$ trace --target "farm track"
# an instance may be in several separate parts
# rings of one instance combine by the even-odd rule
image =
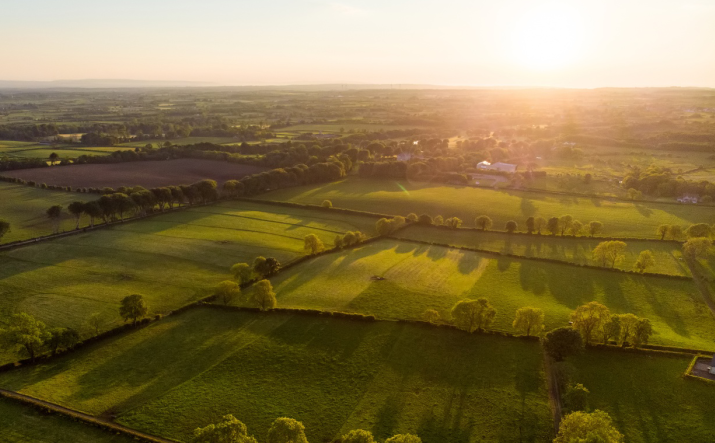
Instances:
[[[142,441],[154,443],[176,443],[176,441],[158,437],[138,431],[128,427],[75,410],[16,392],[3,389],[0,389],[0,396],[34,407],[40,407],[70,418],[82,421],[88,424],[102,427],[110,431],[116,432],[133,437]]]

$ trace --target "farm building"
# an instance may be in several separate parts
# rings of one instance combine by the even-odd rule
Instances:
[[[698,197],[690,195],[684,195],[677,199],[678,202],[683,203],[690,203],[697,204],[699,200],[698,201]]]
[[[499,162],[493,164],[487,161],[483,161],[477,164],[477,169],[484,170],[497,171],[501,172],[514,173],[517,171],[518,166],[514,164],[511,164]]]

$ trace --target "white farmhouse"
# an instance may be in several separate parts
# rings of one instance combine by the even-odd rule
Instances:
[[[482,161],[477,164],[477,169],[482,170],[496,171],[510,173],[516,173],[518,166],[514,164],[511,164],[499,162],[493,164],[487,161]]]

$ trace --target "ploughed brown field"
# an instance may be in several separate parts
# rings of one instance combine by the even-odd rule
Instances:
[[[110,164],[96,164],[76,165],[8,171],[2,173],[2,175],[50,185],[80,187],[107,187],[134,186],[138,185],[148,188],[171,185],[190,184],[203,179],[214,179],[220,184],[228,180],[239,179],[245,176],[264,171],[263,167],[237,164],[219,161],[195,159],[176,159],[178,160],[129,162]]]

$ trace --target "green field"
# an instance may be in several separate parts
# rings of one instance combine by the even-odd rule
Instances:
[[[604,224],[603,235],[615,237],[637,237],[656,238],[656,227],[662,224],[677,224],[686,227],[694,223],[715,223],[715,211],[710,207],[656,203],[637,203],[594,198],[582,198],[565,195],[561,196],[541,194],[533,192],[497,190],[463,187],[441,186],[403,181],[377,180],[351,178],[339,182],[316,186],[305,186],[274,191],[260,196],[261,199],[317,204],[328,198],[336,207],[391,214],[404,215],[413,212],[417,214],[441,215],[445,218],[455,216],[461,218],[466,226],[474,226],[474,217],[485,214],[493,219],[495,229],[503,229],[507,221],[514,220],[523,228],[526,219],[530,216],[541,216],[546,218],[568,214],[584,223],[598,219]]]
[[[4,182],[0,182],[0,217],[8,221],[11,225],[10,231],[0,241],[4,243],[47,235],[52,233],[52,224],[44,212],[51,206],[59,204],[66,208],[68,204],[74,201],[87,201],[96,199],[97,195],[84,194],[59,191],[44,190],[23,185]],[[73,218],[65,211],[60,226],[60,231],[74,229],[75,225]]]
[[[541,235],[511,235],[501,232],[483,232],[469,229],[448,230],[415,225],[395,234],[397,237],[448,245],[473,248],[506,254],[553,259],[584,265],[602,265],[593,260],[592,251],[602,240],[583,237],[576,238]],[[634,265],[641,251],[648,250],[652,251],[656,262],[655,266],[648,268],[647,272],[672,275],[691,276],[690,270],[682,258],[681,245],[671,242],[663,242],[655,240],[645,240],[637,241],[626,241],[627,247],[624,260],[616,268],[630,271],[634,269]]]
[[[83,424],[61,416],[42,413],[30,407],[5,399],[0,399],[0,440],[4,443],[127,443],[136,441],[132,438],[118,435],[89,426]]]
[[[110,413],[119,415],[119,422],[137,429],[185,441],[194,429],[230,413],[246,423],[251,433],[262,439],[271,423],[278,416],[290,416],[304,422],[309,442],[329,441],[354,428],[370,429],[381,440],[397,432],[419,433],[425,443],[493,441],[512,442],[542,442],[550,439],[552,426],[544,380],[541,352],[537,343],[489,336],[471,336],[454,330],[439,330],[389,322],[370,323],[336,319],[296,316],[275,313],[270,315],[221,311],[207,308],[169,317],[149,327],[43,365],[0,375],[2,386],[95,414]]]
[[[353,250],[322,256],[287,270],[272,279],[279,306],[337,310],[371,314],[384,318],[420,318],[426,309],[436,309],[447,319],[453,305],[463,298],[487,297],[497,310],[494,328],[510,332],[515,311],[522,306],[535,306],[544,309],[547,329],[567,325],[569,314],[579,305],[595,300],[603,303],[615,312],[630,313],[649,318],[653,324],[654,334],[651,341],[658,344],[709,349],[715,348],[715,323],[693,282],[659,277],[647,277],[522,259],[502,258],[438,246],[429,246],[391,240],[382,240]],[[381,282],[372,280],[373,276],[385,277]]]
[[[232,143],[237,143],[237,139],[232,137],[212,137],[188,137],[169,140],[173,145],[186,145],[200,143],[227,144]],[[117,145],[119,147],[144,147],[149,144],[156,148],[162,146],[168,140],[160,139],[155,139],[153,140],[148,140],[128,142]]]
[[[165,312],[210,294],[216,284],[230,277],[229,267],[238,262],[250,262],[258,255],[275,257],[283,263],[303,255],[304,236],[312,232],[328,243],[339,233],[359,229],[370,236],[374,218],[296,209],[287,210],[273,206],[240,202],[232,202],[169,213],[141,221],[115,225],[107,228],[12,250],[0,254],[0,321],[15,312],[28,312],[52,326],[81,326],[89,314],[100,313],[107,327],[119,325],[118,303],[125,296],[136,293],[143,294],[153,312]]]
[[[589,402],[592,409],[604,410],[610,414],[616,426],[629,443],[646,443],[650,442],[669,443],[715,441],[715,422],[712,418],[712,408],[715,403],[715,386],[682,377],[691,360],[690,356],[676,358],[656,355],[640,355],[601,350],[590,350],[584,354],[571,359],[577,370],[572,381],[583,384],[591,392]]]

